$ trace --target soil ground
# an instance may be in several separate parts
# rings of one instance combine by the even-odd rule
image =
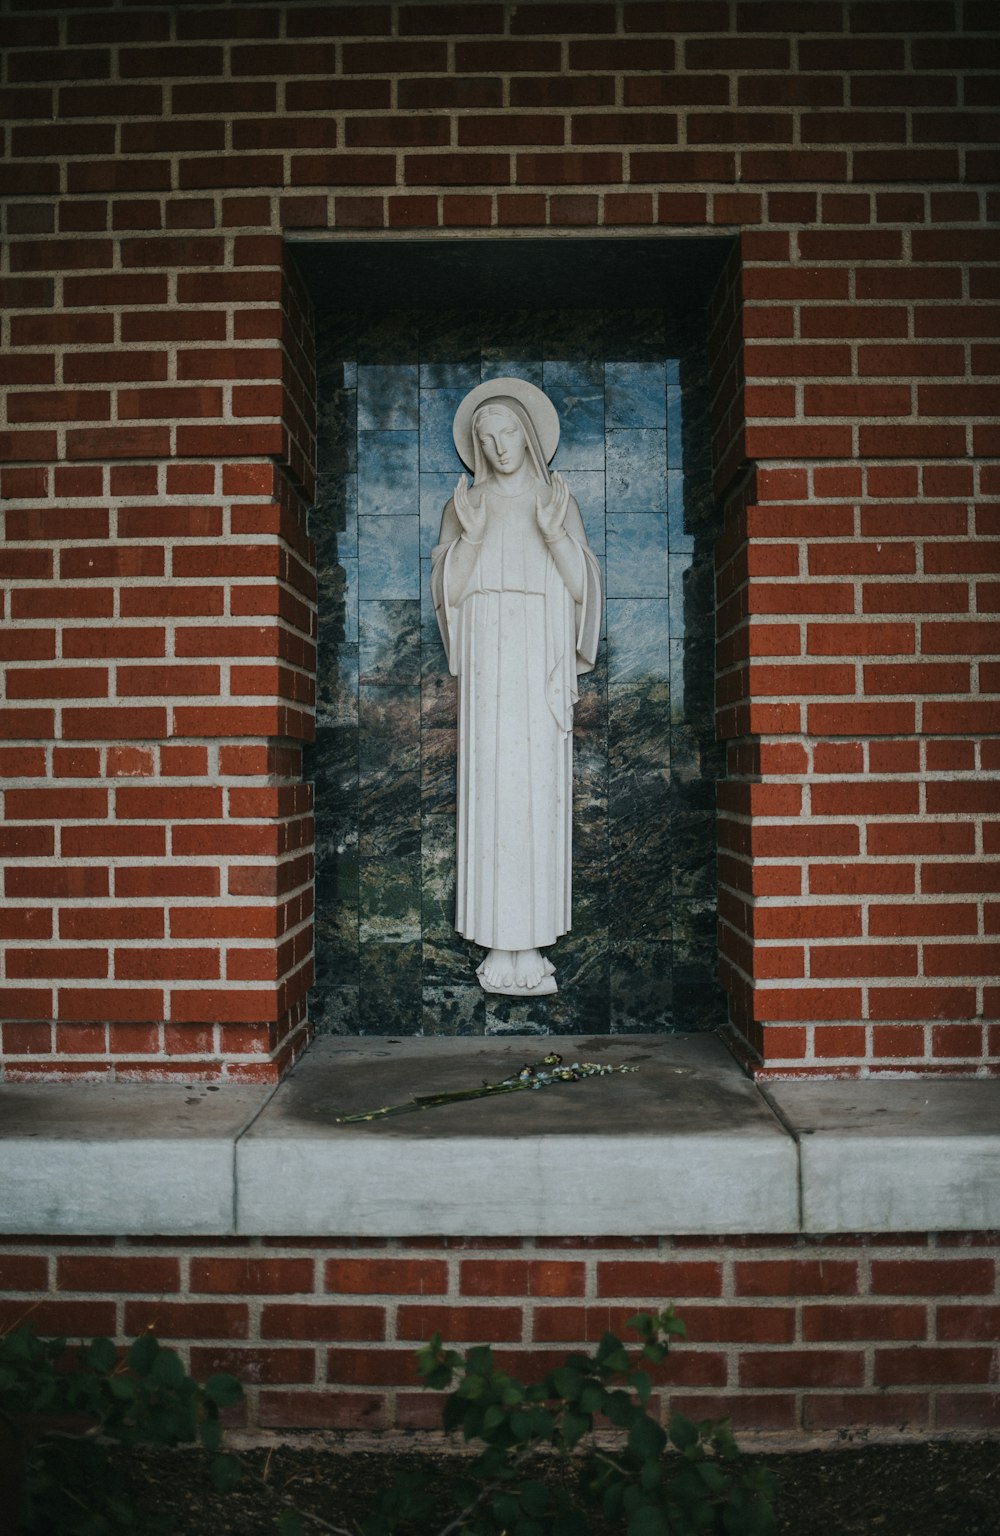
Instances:
[[[774,1473],[778,1487],[776,1503],[779,1536],[1000,1536],[1000,1440],[851,1447],[772,1454],[762,1458]],[[214,1494],[206,1477],[204,1457],[189,1451],[133,1453],[134,1493],[140,1506],[164,1516],[171,1536],[274,1536],[277,1517],[290,1499],[301,1512],[316,1514],[330,1528],[353,1532],[397,1470],[430,1467],[443,1484],[464,1466],[462,1457],[298,1448],[282,1445],[271,1451],[256,1449],[241,1453],[249,1475],[242,1487],[227,1495]],[[307,1536],[324,1530],[323,1524],[306,1521]],[[613,1530],[595,1525],[595,1536],[620,1536]],[[436,1536],[436,1523],[425,1534]]]

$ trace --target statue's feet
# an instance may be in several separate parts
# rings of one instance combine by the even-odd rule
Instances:
[[[516,997],[527,997],[553,995],[557,990],[553,965],[536,949],[513,951],[492,949],[478,969],[477,974],[484,991]]]

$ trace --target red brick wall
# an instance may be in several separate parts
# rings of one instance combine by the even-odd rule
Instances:
[[[6,524],[2,765],[8,777],[1,1041],[9,1075],[72,1070],[272,1076],[302,1042],[310,947],[307,791],[299,784],[298,744],[308,735],[313,591],[304,521],[312,477],[309,319],[281,235],[306,232],[739,233],[739,253],[716,300],[717,489],[728,510],[719,556],[719,731],[732,744],[720,823],[722,967],[743,1052],[768,1072],[969,1071],[1000,1062],[998,531],[1000,356],[997,112],[1000,17],[990,0],[783,4],[773,0],[518,5],[65,5],[13,0],[4,24],[5,228],[0,362],[7,391],[2,480]]]
[[[657,1374],[661,1415],[676,1409],[695,1417],[732,1415],[737,1429],[825,1431],[855,1424],[883,1430],[989,1429],[1000,1426],[997,1378],[1000,1301],[997,1233],[817,1238],[711,1238],[347,1241],[240,1240],[0,1239],[0,1330],[29,1316],[41,1335],[110,1335],[124,1343],[149,1327],[181,1349],[199,1378],[221,1368],[239,1375],[247,1390],[246,1422],[250,1427],[368,1429],[439,1427],[440,1400],[419,1390],[414,1352],[436,1329],[458,1347],[490,1342],[502,1364],[523,1380],[550,1367],[572,1349],[593,1345],[608,1327],[625,1336],[628,1316],[675,1301],[689,1332]]]

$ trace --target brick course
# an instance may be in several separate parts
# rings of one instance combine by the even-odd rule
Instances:
[[[489,1341],[502,1365],[524,1378],[548,1368],[571,1349],[592,1348],[608,1328],[627,1338],[626,1322],[636,1312],[676,1304],[689,1332],[655,1374],[659,1414],[732,1415],[737,1430],[822,1431],[854,1426],[919,1432],[1000,1428],[1000,1399],[996,1391],[996,1328],[1000,1305],[997,1233],[830,1238],[755,1237],[518,1240],[218,1240],[5,1238],[0,1243],[0,1328],[30,1312],[40,1331],[74,1335],[105,1333],[124,1343],[149,1327],[177,1349],[200,1377],[224,1369],[242,1378],[246,1392],[244,1423],[251,1428],[419,1429],[439,1426],[440,1399],[419,1390],[414,1351],[435,1330],[459,1348]]]
[[[727,511],[718,553],[718,732],[729,744],[729,791],[720,804],[720,949],[737,1049],[763,1074],[997,1070],[995,904],[998,700],[998,379],[996,20],[989,6],[876,7],[845,0],[794,9],[729,0],[684,4],[260,6],[238,14],[201,3],[134,16],[100,1],[83,9],[53,3],[8,17],[1,98],[7,115],[2,329],[5,681],[0,716],[8,756],[4,1069],[12,1078],[65,1072],[274,1076],[304,1044],[310,965],[310,822],[306,792],[240,803],[240,789],[295,788],[311,722],[315,591],[305,521],[313,482],[311,310],[283,232],[718,232],[737,244],[712,308],[716,491]],[[154,911],[148,933],[118,931],[115,915],[137,898]],[[101,970],[93,939],[116,945]]]

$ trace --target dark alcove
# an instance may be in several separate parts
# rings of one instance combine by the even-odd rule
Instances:
[[[320,587],[317,735],[305,768],[317,787],[316,986],[310,1005],[319,1031],[370,1034],[594,1033],[708,1029],[725,1018],[716,972],[715,785],[722,763],[713,735],[713,554],[718,512],[711,495],[704,309],[729,245],[715,240],[562,240],[343,241],[294,247],[317,307],[319,482],[312,518]],[[430,558],[443,507],[462,468],[450,436],[454,410],[479,381],[506,373],[544,387],[561,414],[561,440],[554,461],[576,496],[605,579],[606,617],[597,667],[583,678],[575,718],[573,930],[553,948],[560,989],[555,997],[521,1001],[483,995],[473,973],[482,953],[452,929],[456,700],[428,597]]]

